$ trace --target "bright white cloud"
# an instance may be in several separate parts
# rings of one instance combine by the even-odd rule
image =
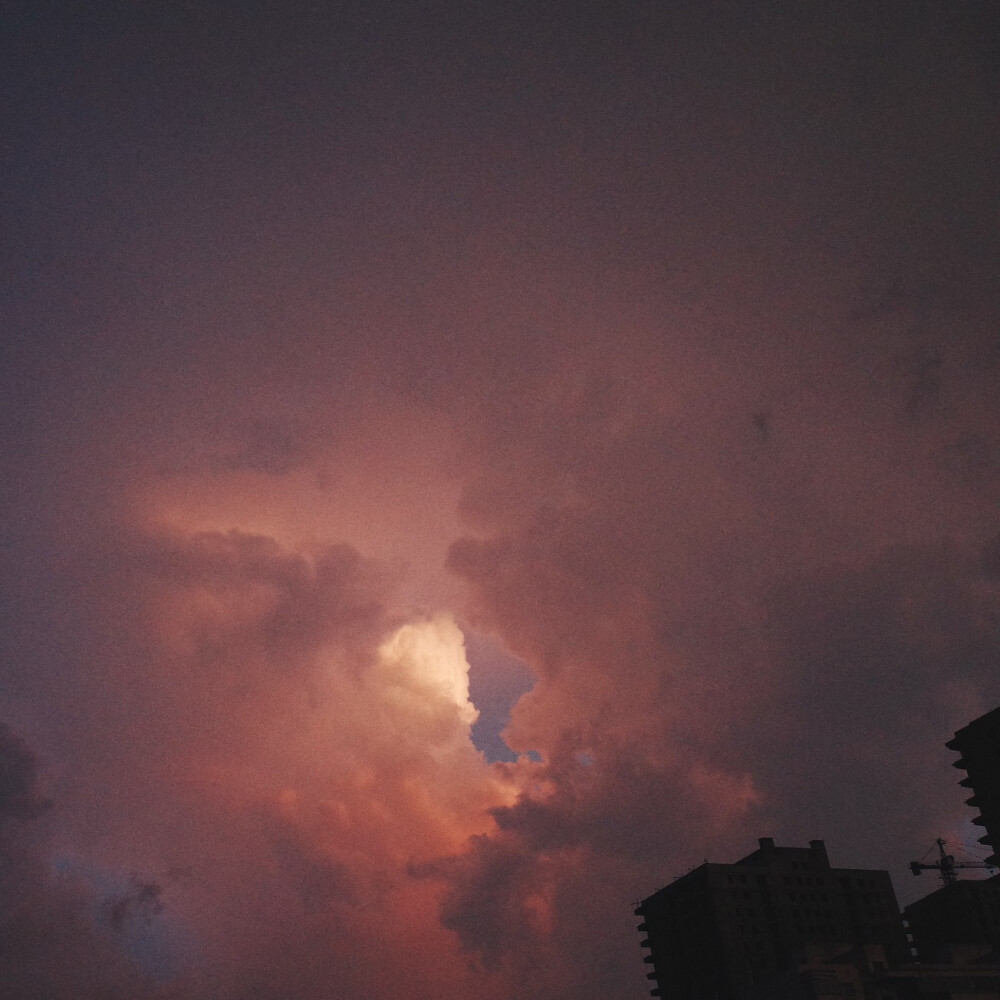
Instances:
[[[378,649],[381,668],[400,687],[408,690],[417,697],[446,699],[457,707],[460,720],[470,727],[479,714],[469,697],[469,665],[466,658],[462,632],[448,615],[439,615],[431,620],[403,625]]]

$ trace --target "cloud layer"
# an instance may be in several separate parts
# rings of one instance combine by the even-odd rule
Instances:
[[[995,202],[996,18],[983,7],[906,4],[812,5],[645,6],[544,4],[545,9],[221,4],[209,12],[19,11],[2,65],[13,166],[0,221],[6,233],[0,381],[0,855],[5,871],[0,987],[18,996],[168,1000],[361,997],[624,1000],[646,989],[630,904],[704,859],[737,859],[763,834],[791,844],[825,837],[835,864],[891,868],[907,897],[906,865],[935,839],[975,840],[944,742],[956,728],[1000,702],[1000,455]]]

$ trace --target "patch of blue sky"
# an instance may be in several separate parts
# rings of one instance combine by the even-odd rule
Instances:
[[[480,714],[472,729],[472,741],[490,762],[516,760],[518,756],[505,742],[502,733],[509,721],[511,712],[516,702],[534,686],[534,676],[528,664],[507,652],[496,638],[464,628],[466,656],[470,666],[469,678],[470,697]],[[533,761],[540,762],[542,757],[534,750],[529,750],[526,755]]]

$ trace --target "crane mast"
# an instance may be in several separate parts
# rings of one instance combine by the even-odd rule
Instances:
[[[920,875],[923,870],[939,870],[941,882],[946,884],[955,883],[958,879],[956,869],[964,869],[971,868],[992,870],[993,866],[981,861],[968,862],[956,861],[953,855],[946,853],[945,848],[945,841],[940,837],[935,841],[939,854],[939,860],[935,862],[922,862],[912,861],[909,866],[913,875]]]

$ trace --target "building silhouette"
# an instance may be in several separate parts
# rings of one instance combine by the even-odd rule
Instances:
[[[637,904],[651,995],[686,1000],[1000,1000],[1000,876],[980,880],[958,881],[956,868],[1000,867],[1000,711],[998,707],[958,730],[946,746],[962,755],[954,766],[968,772],[960,784],[974,792],[966,802],[981,813],[972,821],[987,831],[979,841],[994,851],[985,862],[955,862],[939,838],[940,863],[911,862],[913,873],[937,868],[944,883],[938,890],[908,906],[901,917],[888,872],[877,870],[832,868],[823,840],[812,840],[808,848],[776,847],[772,838],[760,838],[759,849],[734,864],[704,863]]]
[[[992,956],[992,960],[1000,961],[1000,875],[988,879],[948,882],[929,895],[905,907],[904,917],[910,933],[917,960],[922,963],[961,963],[978,962]]]
[[[860,946],[843,951],[825,945],[807,945],[798,961],[773,979],[747,993],[746,1000],[832,1000],[846,998],[853,1000],[996,1000],[1000,995],[1000,966],[985,964],[978,958],[974,964],[908,964],[897,967],[888,965],[884,951],[879,945]]]
[[[955,733],[954,738],[945,745],[950,749],[959,752],[961,756],[952,766],[967,771],[967,776],[958,783],[974,792],[965,803],[979,810],[980,814],[973,820],[974,824],[985,827],[986,833],[978,842],[988,846],[992,852],[985,862],[995,866],[999,866],[998,853],[1000,846],[1000,706],[973,721]]]
[[[653,996],[668,995],[676,1000],[738,1000],[792,968],[809,945],[823,945],[831,955],[874,945],[878,952],[872,961],[884,969],[904,964],[911,957],[891,881],[886,871],[831,868],[823,840],[813,840],[808,848],[776,847],[772,838],[760,838],[758,850],[732,865],[705,863],[641,902],[634,911],[641,917]]]

